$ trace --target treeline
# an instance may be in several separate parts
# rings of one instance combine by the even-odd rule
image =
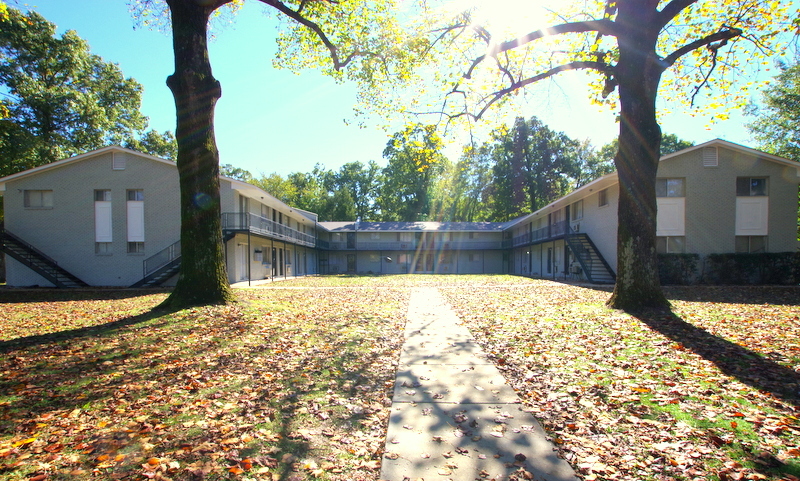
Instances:
[[[380,167],[375,161],[346,163],[337,170],[327,169],[318,163],[310,173],[294,172],[284,177],[276,173],[254,178],[250,172],[227,165],[222,166],[222,173],[255,184],[291,206],[317,213],[322,221],[487,221],[505,221],[535,211],[571,191],[614,170],[613,159],[617,149],[616,141],[598,148],[551,129],[533,116],[528,120],[518,117],[511,126],[503,125],[492,132],[488,141],[479,146],[465,146],[459,160],[452,162],[443,154],[444,143],[433,126],[416,124],[394,134],[383,151],[386,167]],[[666,133],[662,142],[662,155],[689,147],[691,143]]]

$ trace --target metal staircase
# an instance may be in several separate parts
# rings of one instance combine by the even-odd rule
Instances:
[[[586,277],[590,282],[600,284],[611,284],[615,283],[616,277],[612,269],[602,256],[587,234],[583,233],[571,233],[565,236],[567,244],[578,261]]]
[[[163,250],[143,261],[143,269],[144,275],[142,279],[130,286],[131,288],[150,287],[154,287],[159,286],[169,279],[178,274],[180,269],[181,257],[181,250],[180,241],[177,241]]]
[[[58,288],[70,288],[85,287],[89,285],[63,268],[54,260],[28,243],[0,227],[0,250],[40,275],[49,281]]]

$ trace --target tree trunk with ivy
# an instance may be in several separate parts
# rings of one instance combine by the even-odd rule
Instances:
[[[174,290],[161,306],[176,309],[197,305],[224,304],[234,300],[227,278],[221,231],[221,211],[219,177],[219,154],[215,141],[213,121],[215,104],[221,96],[220,83],[213,77],[207,48],[207,27],[210,14],[226,1],[167,0],[171,14],[175,66],[175,73],[166,80],[174,96],[177,113],[176,137],[178,145],[177,164],[179,175],[181,214],[181,238],[182,252],[180,274]]]
[[[619,61],[614,71],[620,98],[620,124],[619,147],[615,160],[619,178],[618,230],[617,244],[618,262],[615,289],[608,303],[610,307],[627,310],[651,307],[668,307],[669,303],[664,296],[659,281],[656,249],[656,202],[655,187],[659,158],[661,131],[656,115],[656,98],[663,67],[655,52],[659,30],[649,26],[655,24],[649,16],[655,15],[656,9],[642,8],[634,2],[620,2],[617,23],[624,27],[619,36]]]

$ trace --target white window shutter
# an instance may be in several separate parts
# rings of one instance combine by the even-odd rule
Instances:
[[[742,236],[759,236],[768,235],[768,211],[769,197],[761,196],[756,197],[736,197],[736,216],[735,235]]]
[[[144,201],[127,201],[127,228],[128,242],[145,242],[144,225]]]
[[[685,198],[671,197],[662,197],[657,199],[657,236],[685,236]]]
[[[95,229],[96,233],[95,238],[95,242],[112,242],[113,237],[112,234],[112,207],[110,201],[95,201]]]

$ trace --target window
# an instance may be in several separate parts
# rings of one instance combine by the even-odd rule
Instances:
[[[607,189],[602,189],[604,190],[599,191],[598,195],[599,199],[599,206],[604,206],[608,205],[608,200]]]
[[[767,178],[760,178],[738,177],[736,183],[736,194],[738,197],[755,196],[768,196],[768,191]]]
[[[380,240],[380,233],[374,232],[369,234],[371,235],[370,236],[371,240]]]
[[[685,253],[685,236],[660,236],[656,238],[656,247],[657,253],[663,254],[670,253]]]
[[[380,262],[380,258],[378,254],[370,254],[369,257],[369,262],[372,263],[378,263]]]
[[[112,205],[111,200],[111,190],[94,190],[94,197],[95,227],[95,241],[98,243],[109,243],[113,241]]]
[[[680,178],[660,178],[656,180],[656,197],[685,197],[685,192],[684,179]]]
[[[130,254],[144,254],[144,242],[128,242],[127,245],[127,252]]]
[[[473,232],[469,232],[468,238],[470,239],[474,239],[475,237],[475,233]]]
[[[25,190],[23,195],[24,197],[24,207],[28,209],[53,209],[53,190]]]
[[[440,253],[439,262],[441,264],[452,264],[453,262],[453,254],[450,252]]]
[[[735,253],[759,253],[766,252],[767,246],[767,236],[736,236],[735,241]]]
[[[112,255],[112,242],[95,242],[95,253],[98,255]]]
[[[575,202],[572,207],[572,220],[579,220],[583,218],[583,200],[578,200],[580,201]]]
[[[144,199],[143,190],[139,189],[135,190],[128,190],[127,193],[127,200],[130,201],[144,201]]]
[[[94,193],[94,200],[97,202],[110,202],[111,200],[111,191],[109,190],[95,190]]]
[[[480,261],[478,254],[471,253],[469,254],[468,255],[468,261],[471,262],[476,262]]]
[[[140,189],[136,190],[128,190],[126,194],[127,200],[127,242],[132,242],[143,243],[145,240],[144,199],[143,190]]]

